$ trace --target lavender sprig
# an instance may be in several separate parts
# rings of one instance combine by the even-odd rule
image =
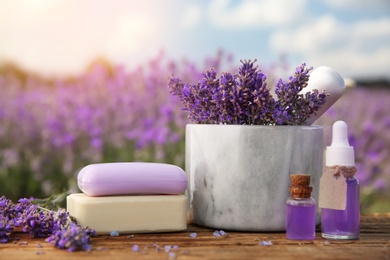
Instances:
[[[236,93],[234,91],[238,85],[236,80],[237,76],[229,73],[223,73],[220,80],[220,84],[214,93],[213,97],[216,107],[217,111],[219,111],[218,122],[224,122],[228,124],[238,124],[239,120],[240,109],[234,102]]]
[[[216,103],[213,99],[217,91],[219,84],[219,79],[216,78],[216,73],[214,69],[211,69],[203,73],[203,77],[200,82],[192,87],[195,100],[198,100],[197,105],[198,113],[200,117],[200,121],[206,123],[218,123],[218,115],[219,111],[217,109]]]
[[[178,96],[180,100],[184,105],[183,111],[184,110],[189,112],[189,118],[193,121],[200,123],[214,123],[218,122],[218,112],[216,108],[216,104],[213,100],[216,94],[216,90],[219,85],[219,81],[216,77],[216,73],[214,69],[210,69],[202,74],[202,79],[196,84],[184,84],[180,79],[172,77],[170,78],[169,83],[170,89],[172,94]]]
[[[258,68],[258,66],[254,66],[255,60],[253,62],[244,60],[238,74],[239,80],[237,98],[237,104],[243,111],[243,117],[241,117],[241,124],[259,125],[262,124],[266,125],[272,123],[272,115],[275,103],[267,87],[266,77]]]
[[[276,125],[300,125],[305,122],[308,117],[320,108],[321,105],[325,103],[326,97],[325,93],[319,93],[317,89],[312,92],[308,92],[305,94],[300,94],[301,89],[306,88],[309,77],[309,73],[312,67],[306,69],[306,65],[304,62],[301,66],[297,67],[294,76],[289,77],[289,82],[285,83],[280,79],[277,84],[275,92],[278,98],[275,105],[275,109],[273,117]]]
[[[72,222],[67,229],[58,230],[52,233],[52,234],[46,241],[56,247],[60,249],[66,249],[71,252],[78,250],[84,250],[86,251],[91,249],[90,241],[91,237],[95,235],[95,231],[90,229],[84,229],[80,226],[73,222]]]
[[[20,199],[18,204],[14,204],[3,195],[0,199],[0,242],[5,243],[11,240],[10,236],[15,226],[21,226],[23,231],[29,234],[31,238],[43,238],[48,237],[47,242],[61,249],[67,249],[71,252],[75,250],[87,250],[91,249],[90,243],[90,239],[95,233],[95,231],[91,229],[84,229],[75,222],[66,210],[62,209],[58,209],[57,211],[50,210],[34,203],[43,202],[51,207],[56,207],[52,200],[59,197],[53,196],[48,200]]]
[[[320,108],[321,105],[325,103],[326,95],[324,92],[320,93],[316,90],[304,94],[300,94],[301,90],[306,87],[309,77],[309,73],[312,68],[306,68],[306,64],[303,64],[297,68],[295,74],[289,78],[289,82],[285,83],[280,79],[276,86],[275,92],[277,100],[272,97],[266,82],[266,76],[254,65],[256,61],[244,60],[241,65],[237,74],[223,73],[220,79],[216,78],[215,70],[211,69],[201,75],[204,77],[196,84],[183,83],[179,78],[171,77],[168,84],[172,94],[178,96],[184,107],[183,110],[189,111],[189,118],[196,123],[223,124],[275,125],[302,125],[308,117]]]

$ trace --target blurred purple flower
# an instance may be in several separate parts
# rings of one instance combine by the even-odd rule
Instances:
[[[98,137],[93,137],[95,138],[92,138],[90,142],[91,146],[95,148],[96,149],[101,149],[103,145],[103,143],[102,139]]]

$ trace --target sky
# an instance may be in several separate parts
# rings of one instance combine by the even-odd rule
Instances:
[[[315,0],[245,0],[241,1],[229,0],[45,0],[0,0],[0,65],[9,62],[13,62],[26,69],[47,75],[71,75],[80,72],[92,61],[97,58],[105,58],[115,64],[122,64],[130,68],[146,63],[163,51],[167,57],[174,59],[186,58],[195,62],[201,62],[207,57],[213,56],[220,48],[232,54],[238,67],[240,59],[257,59],[260,64],[268,64],[277,61],[281,55],[286,55],[289,63],[295,67],[304,62],[313,67],[324,65],[332,67],[343,76],[354,79],[375,79],[382,78],[390,80],[390,0]]]

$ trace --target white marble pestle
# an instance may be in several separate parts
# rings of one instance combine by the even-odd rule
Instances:
[[[316,89],[321,92],[324,91],[329,96],[327,96],[325,104],[322,105],[321,108],[309,117],[305,122],[306,125],[311,125],[341,97],[345,90],[345,84],[344,80],[338,72],[331,68],[326,66],[320,66],[313,70],[310,75],[307,86],[301,90],[300,94],[304,94],[309,91]]]

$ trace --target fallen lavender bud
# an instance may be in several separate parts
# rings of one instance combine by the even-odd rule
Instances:
[[[172,252],[169,252],[168,257],[169,255],[169,259],[175,259],[177,257],[176,253]]]
[[[119,232],[117,231],[111,231],[110,234],[110,236],[114,237],[115,236],[119,236]]]
[[[132,249],[134,252],[138,252],[139,251],[139,247],[136,243],[135,245],[133,245]]]
[[[226,236],[227,234],[225,231],[221,230],[219,232],[221,236]]]
[[[170,252],[170,251],[172,247],[169,245],[165,245],[164,248],[165,253],[166,252]]]
[[[265,246],[271,246],[274,244],[270,241],[261,241],[261,243],[260,241],[258,245]]]
[[[213,236],[218,237],[222,236],[226,236],[227,234],[225,231],[221,230],[217,231],[219,230],[215,231],[214,230]]]

